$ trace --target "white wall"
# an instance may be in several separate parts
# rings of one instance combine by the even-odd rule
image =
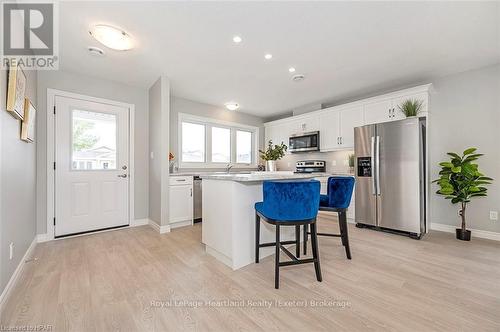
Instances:
[[[192,114],[198,116],[225,121],[238,123],[253,126],[260,127],[259,147],[262,147],[264,136],[263,118],[247,114],[237,111],[229,111],[225,108],[193,101],[177,97],[172,97],[171,100],[170,123],[170,151],[175,155],[177,161],[179,156],[178,149],[178,114],[183,113]]]
[[[36,143],[27,143],[20,140],[20,122],[6,112],[7,71],[1,70],[0,75],[0,293],[1,293],[36,235],[36,149],[40,136],[37,132]],[[30,99],[37,109],[37,73],[33,71],[25,71],[27,82],[26,96]],[[9,245],[12,241],[14,245],[14,252],[13,259],[9,261]]]
[[[477,198],[472,201],[467,213],[468,224],[470,228],[496,232],[500,232],[500,221],[494,222],[489,220],[489,210],[500,211],[500,64],[441,78],[433,82],[433,91],[430,97],[430,106],[429,145],[431,172],[433,179],[437,178],[439,170],[438,163],[446,158],[446,152],[460,152],[469,147],[477,147],[480,153],[486,154],[479,161],[480,170],[487,175],[495,179],[493,185],[489,187],[489,196],[485,198]],[[452,225],[459,225],[458,206],[454,206],[447,200],[435,193],[437,187],[433,186],[430,191],[430,213],[431,222]]]
[[[160,225],[168,225],[169,221],[168,213],[169,191],[168,153],[169,141],[170,98],[170,84],[167,77],[162,76],[155,82],[149,90],[149,112],[150,116],[149,123],[149,143],[150,151],[149,174],[149,219]]]
[[[46,107],[47,89],[50,88],[127,103],[135,104],[135,152],[134,159],[135,171],[134,175],[135,181],[135,219],[147,218],[149,213],[148,202],[148,179],[149,175],[148,156],[148,94],[147,90],[129,86],[114,82],[62,71],[40,71],[38,82],[38,106],[37,128],[38,132],[37,169],[37,234],[46,234],[46,220],[47,216],[46,197],[46,175],[47,169],[46,150],[47,146],[46,135]]]

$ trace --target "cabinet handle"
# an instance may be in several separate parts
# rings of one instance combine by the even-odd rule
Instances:
[[[187,180],[184,179],[176,179],[177,182],[183,182]]]
[[[340,137],[340,144],[343,145],[343,137]]]
[[[190,191],[190,195],[192,198],[193,194],[193,190],[191,187]]]

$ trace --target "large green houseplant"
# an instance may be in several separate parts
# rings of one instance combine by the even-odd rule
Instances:
[[[261,159],[266,161],[266,171],[276,171],[277,169],[276,165],[276,161],[282,158],[287,150],[287,146],[283,142],[278,145],[273,145],[272,139],[268,142],[268,146],[266,150],[259,150]]]
[[[437,192],[437,194],[445,196],[445,198],[451,200],[451,204],[460,204],[459,216],[461,217],[461,228],[456,228],[456,235],[457,239],[470,241],[471,232],[466,229],[466,212],[467,204],[470,203],[472,198],[479,197],[483,197],[487,196],[487,189],[485,186],[491,184],[492,178],[486,176],[479,171],[478,165],[475,161],[484,154],[474,153],[478,150],[475,148],[469,148],[461,155],[452,152],[446,153],[450,156],[450,160],[439,163],[441,167],[441,171],[439,172],[440,178],[433,181],[438,184],[440,188]]]

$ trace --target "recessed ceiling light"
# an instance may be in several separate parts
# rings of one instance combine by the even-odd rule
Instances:
[[[239,104],[234,102],[228,102],[230,103],[226,103],[225,106],[228,110],[233,111],[237,110],[239,108]]]
[[[89,46],[88,49],[89,53],[94,56],[104,56],[105,54],[104,50],[103,50],[100,48],[92,46]]]
[[[94,25],[89,32],[94,38],[105,46],[112,49],[121,51],[133,49],[133,44],[131,36],[124,31],[118,28],[107,25]]]
[[[292,73],[296,71],[297,70],[293,67],[291,67],[287,70],[291,73]]]
[[[272,54],[265,54],[265,56],[264,56],[266,60],[268,60],[272,59],[273,55],[272,57]]]
[[[233,37],[233,42],[237,44],[241,43],[242,42],[242,38],[239,36],[237,35]]]

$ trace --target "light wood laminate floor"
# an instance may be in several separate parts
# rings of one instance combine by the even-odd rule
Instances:
[[[324,282],[316,282],[313,265],[292,266],[281,269],[281,289],[274,290],[274,256],[234,272],[204,252],[201,242],[201,225],[196,225],[160,235],[148,226],[120,230],[39,244],[35,251],[37,261],[28,263],[21,278],[1,314],[0,323],[3,327],[50,325],[53,331],[209,331],[259,331],[266,330],[311,331],[500,331],[500,244],[493,241],[474,239],[469,243],[455,240],[453,234],[432,232],[419,241],[399,236],[349,226],[353,260],[347,260],[339,239],[320,237],[320,254]],[[338,226],[330,218],[320,217],[320,231],[334,231]]]

